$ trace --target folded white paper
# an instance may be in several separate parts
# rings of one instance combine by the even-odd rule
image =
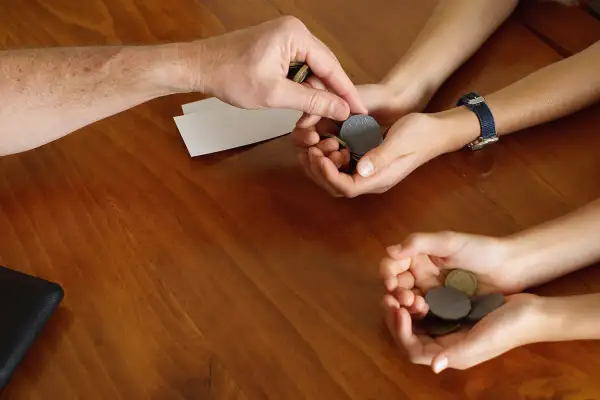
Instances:
[[[287,134],[294,128],[296,122],[302,113],[294,110],[273,109],[255,110],[245,110],[234,107],[215,98],[210,98],[181,106],[185,115],[174,117],[175,122],[191,157],[218,152],[267,140]]]

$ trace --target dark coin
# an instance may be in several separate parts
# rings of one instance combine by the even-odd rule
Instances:
[[[345,141],[353,153],[360,157],[372,149],[378,146],[382,143],[383,139],[380,126],[373,117],[366,115],[353,115],[344,122],[340,130],[340,138]]]
[[[460,324],[456,321],[448,321],[438,318],[431,314],[429,314],[421,321],[420,321],[419,325],[424,331],[426,333],[431,336],[439,336],[448,334],[454,331],[460,327]]]
[[[302,66],[304,64],[296,65],[291,65],[290,63],[290,66],[288,70],[287,78],[293,80],[293,79],[296,75]]]
[[[468,315],[471,309],[471,303],[468,297],[460,291],[450,287],[441,286],[430,290],[425,296],[425,300],[429,307],[432,314],[445,320],[458,320]]]
[[[504,298],[503,294],[499,293],[492,293],[473,298],[471,302],[471,310],[467,316],[467,320],[472,321],[479,321],[488,314],[495,310],[504,304]]]

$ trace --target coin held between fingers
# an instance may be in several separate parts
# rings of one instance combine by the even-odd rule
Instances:
[[[287,78],[297,83],[301,83],[305,81],[312,73],[308,64],[301,62],[296,61],[292,61],[289,66]]]

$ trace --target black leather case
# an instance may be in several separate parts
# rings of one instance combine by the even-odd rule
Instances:
[[[36,277],[25,274],[0,266],[0,392],[7,383],[24,356],[62,300],[65,292],[58,284]]]

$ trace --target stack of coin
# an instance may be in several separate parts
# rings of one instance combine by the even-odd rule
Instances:
[[[479,296],[475,296],[478,288],[478,283],[474,274],[466,270],[456,269],[449,273],[446,277],[444,286],[433,288],[425,295],[425,300],[429,307],[429,313],[420,323],[421,328],[430,335],[435,336],[443,335],[453,332],[462,325],[479,321],[487,315],[504,304],[504,296],[500,293],[493,293]]]
[[[323,133],[325,134],[320,134],[321,140],[332,138],[336,140],[338,142],[340,149],[347,148],[348,148],[348,145],[339,137],[332,134]]]
[[[372,149],[380,145],[383,140],[383,136],[381,127],[373,117],[366,115],[353,115],[341,124],[339,136],[323,134],[321,138],[335,138],[339,143],[341,148],[346,148],[350,150],[351,160],[355,165],[362,156]],[[302,83],[311,75],[311,71],[308,65],[302,62],[292,61],[289,66],[287,78],[292,80],[297,83]]]
[[[297,83],[301,83],[305,81],[308,76],[310,76],[311,71],[308,65],[302,62],[292,61],[289,66],[287,78],[292,80]]]
[[[339,135],[340,139],[345,143],[350,152],[352,160],[356,162],[369,151],[378,146],[383,142],[383,137],[381,127],[373,117],[366,115],[353,115],[342,124]]]

